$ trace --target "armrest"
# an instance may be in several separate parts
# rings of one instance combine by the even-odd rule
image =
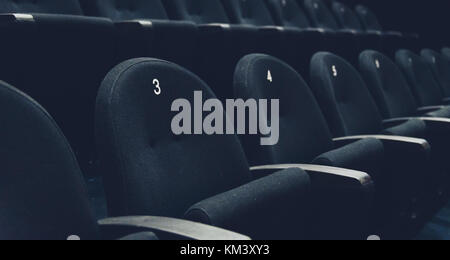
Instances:
[[[428,106],[424,107],[421,107],[417,109],[418,114],[421,115],[431,112],[446,108],[446,106]]]
[[[28,22],[33,23],[34,21],[34,16],[31,14],[25,14],[15,13],[13,14],[0,14],[0,24],[7,24],[19,22]]]
[[[236,230],[249,236],[256,239],[287,239],[291,238],[300,239],[305,239],[309,237],[308,231],[310,223],[308,220],[311,212],[310,205],[311,201],[310,186],[310,180],[308,174],[298,168],[284,170],[248,183],[234,189],[204,200],[191,207],[185,214],[185,218],[194,221],[224,228],[230,230]]]
[[[257,175],[267,175],[277,171],[283,170],[291,168],[299,168],[307,172],[310,176],[312,182],[326,183],[327,182],[339,183],[343,185],[361,185],[363,186],[372,184],[372,180],[370,176],[366,173],[358,171],[340,168],[326,166],[305,164],[287,164],[283,165],[272,165],[251,167],[252,174]]]
[[[226,30],[230,30],[231,26],[230,24],[214,23],[210,23],[212,24],[202,24],[198,25],[199,30],[203,32],[213,32]]]
[[[185,220],[161,217],[135,216],[137,217],[125,217],[109,218],[97,221],[103,233],[109,233],[113,230],[127,229],[154,232],[157,234],[162,233],[179,239],[204,240],[249,240],[249,238],[243,235],[215,227],[210,226]]]
[[[367,223],[370,218],[370,209],[373,204],[374,192],[374,186],[371,177],[366,173],[357,171],[325,166],[302,164],[275,165],[252,167],[251,170],[253,174],[267,174],[278,170],[298,168],[306,172],[309,176],[314,197],[309,199],[313,205],[313,209],[315,213],[313,216],[314,220],[306,224],[312,227],[317,239],[365,239],[368,235],[364,233],[368,229]]]
[[[449,130],[450,126],[450,119],[448,118],[444,118],[424,117],[405,117],[403,118],[396,118],[385,120],[383,121],[383,125],[387,127],[407,122],[411,119],[418,119],[424,121],[429,129],[429,130],[433,131],[436,130],[440,130],[444,128]]]
[[[365,138],[374,138],[382,141],[386,152],[389,158],[397,157],[395,158],[403,157],[400,155],[405,155],[404,159],[413,160],[429,160],[431,153],[431,147],[427,140],[418,138],[406,137],[401,136],[379,135],[362,135],[358,136],[354,136],[342,137],[333,139],[334,143],[338,146],[343,146]]]
[[[284,28],[280,26],[261,26],[263,27],[258,27],[261,32],[283,32],[284,30]]]

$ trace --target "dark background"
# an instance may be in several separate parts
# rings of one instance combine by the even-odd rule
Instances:
[[[422,46],[432,48],[438,49],[444,46],[450,46],[450,0],[340,0],[350,5],[363,4],[371,8],[377,15],[381,23],[385,30],[392,30],[406,32],[415,32],[420,34],[421,38]]]

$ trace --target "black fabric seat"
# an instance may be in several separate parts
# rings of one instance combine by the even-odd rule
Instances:
[[[396,54],[396,62],[405,77],[411,88],[415,98],[419,105],[425,107],[431,107],[442,108],[449,111],[444,117],[450,117],[450,108],[448,107],[440,107],[449,103],[445,99],[445,97],[441,88],[433,73],[432,69],[424,58],[408,50],[399,50]]]
[[[183,98],[182,104],[194,104],[194,91],[201,91],[204,100],[215,98],[208,86],[193,74],[178,66],[165,61],[143,58],[124,62],[110,72],[103,83],[98,96],[96,130],[110,213],[114,215],[156,215],[172,217],[183,217],[193,220],[239,231],[255,238],[310,238],[310,178],[302,169],[288,169],[257,180],[253,180],[244,153],[236,136],[232,135],[176,135],[171,131],[172,120],[177,114],[171,110],[182,109],[173,103],[176,99]]]
[[[195,53],[196,53],[197,67],[193,70],[212,87],[215,93],[220,99],[232,98],[232,77],[235,65],[241,57],[257,46],[257,41],[258,29],[254,27],[232,24],[220,0],[167,0],[163,2],[170,18],[179,21],[189,21],[197,24],[199,32],[199,39]]]
[[[0,225],[1,229],[0,240],[67,240],[80,239],[84,240],[101,239],[113,239],[125,235],[125,239],[152,240],[160,238],[169,239],[249,239],[244,236],[227,231],[191,222],[166,218],[148,217],[125,217],[96,221],[88,198],[84,180],[80,168],[68,142],[52,117],[35,101],[28,96],[4,82],[0,82],[0,120],[3,125],[0,131],[1,153],[0,196]],[[145,231],[145,235],[132,233]]]
[[[329,53],[317,53],[311,61],[311,86],[334,136],[339,140],[349,140],[358,139],[360,135],[386,134],[394,136],[428,137],[420,135],[424,132],[425,123],[418,119],[409,119],[388,128],[383,128],[382,118],[374,101],[367,87],[358,72],[344,59]],[[404,145],[396,148],[394,152],[387,150],[387,155],[390,167],[397,169],[397,173],[401,172],[405,173],[412,178],[410,185],[410,195],[414,198],[411,204],[421,213],[413,217],[419,226],[435,211],[437,206],[433,203],[441,190],[436,186],[441,180],[441,169],[436,165],[430,163],[430,156],[423,153],[423,146],[416,150]],[[420,201],[419,205],[414,205],[416,199]],[[416,227],[412,229],[417,231]]]
[[[234,86],[236,97],[244,100],[253,99],[257,100],[264,99],[269,100],[278,99],[280,103],[280,140],[275,146],[259,146],[259,139],[262,135],[244,135],[240,137],[250,163],[252,166],[279,164],[312,163],[323,165],[353,169],[371,173],[376,185],[383,190],[383,183],[378,186],[379,175],[383,173],[384,155],[384,147],[381,141],[374,139],[364,139],[340,148],[335,147],[326,122],[310,90],[299,74],[287,64],[273,57],[261,54],[253,54],[245,57],[240,61],[236,69]],[[336,198],[329,202],[336,207],[335,217],[340,220],[347,220],[340,223],[332,222],[325,225],[328,232],[341,236],[345,234],[349,238],[361,236],[361,227],[368,220],[375,221],[385,220],[387,216],[381,217],[381,215],[391,213],[387,201],[378,201],[377,205],[384,207],[375,210],[375,216],[364,216],[367,211],[368,200],[367,195],[351,193],[344,195],[343,190],[347,190],[343,186],[332,193],[325,193],[327,198]],[[268,80],[265,76],[269,71],[272,76],[272,80]],[[376,196],[376,200],[382,200],[380,196]],[[364,231],[376,231],[368,229],[362,229]],[[339,183],[339,177],[334,182]],[[390,192],[385,189],[381,192]]]
[[[198,37],[197,28],[194,23],[185,21],[170,21],[164,6],[161,0],[80,0],[85,14],[91,16],[111,18],[115,22],[118,33],[117,37],[119,56],[120,62],[131,58],[146,57],[153,57],[171,61],[192,69],[196,66],[195,52],[194,52]]]
[[[394,177],[402,175],[401,171],[397,172],[388,168],[390,161],[386,156],[382,139],[372,138],[359,140],[343,145],[333,142],[331,133],[319,106],[309,88],[300,76],[286,64],[274,58],[264,55],[255,54],[243,58],[236,69],[235,82],[236,97],[244,99],[278,99],[280,104],[280,141],[274,146],[268,147],[260,146],[258,142],[259,135],[247,135],[240,137],[251,165],[273,164],[312,163],[359,170],[367,172],[371,175],[375,183],[376,190],[375,203],[376,207],[371,219],[375,225],[375,232],[382,232],[385,225],[391,227],[400,213],[405,207],[404,194],[410,192],[410,187],[404,185],[409,182],[402,178]],[[342,215],[355,210],[335,201]],[[269,70],[273,80],[265,78]],[[339,201],[353,202],[350,198]],[[341,228],[350,229],[340,224]],[[350,223],[356,220],[349,218]],[[348,194],[356,198],[360,196]],[[335,198],[341,198],[337,194]]]
[[[338,23],[342,29],[353,30],[357,31],[359,35],[362,39],[361,48],[359,49],[368,49],[383,50],[383,38],[381,33],[373,31],[366,31],[364,28],[355,12],[349,7],[341,2],[333,1],[332,4],[331,9]]]
[[[450,59],[450,48],[444,47],[446,48],[442,48],[441,52],[443,56],[447,58],[448,59]]]
[[[67,15],[83,15],[83,13],[79,1],[75,0],[53,1],[55,0],[36,0],[32,1],[28,0],[0,0],[0,9],[2,13],[20,13],[24,12],[33,13],[60,14]]]
[[[283,60],[295,68],[301,74],[306,74],[308,67],[309,61],[313,54],[319,51],[326,50],[325,48],[331,46],[324,44],[328,41],[333,40],[335,36],[334,32],[328,31],[321,29],[313,28],[306,14],[303,9],[296,0],[288,0],[284,1],[276,0],[266,0],[266,3],[274,21],[277,26],[281,26],[286,29],[285,33],[287,42],[293,44],[289,49],[297,50],[294,52],[289,54],[288,57],[283,58]]]
[[[450,99],[450,59],[448,59],[443,55],[433,50],[429,49],[425,49],[421,51],[421,55],[424,59],[431,67],[435,77],[440,86],[445,99]]]
[[[379,21],[375,14],[367,7],[363,5],[358,5],[355,7],[355,11],[359,18],[366,31],[370,31],[382,34],[385,39],[383,40],[388,43],[388,48],[384,48],[385,53],[389,54],[391,58],[395,55],[395,51],[401,48],[406,48],[414,50],[418,50],[419,40],[419,35],[412,33],[406,33],[394,31],[385,31]]]
[[[376,51],[365,51],[360,56],[360,71],[380,111],[383,118],[389,122],[386,125],[403,121],[410,117],[424,116],[420,119],[426,123],[426,137],[433,147],[433,155],[435,164],[443,165],[445,172],[450,172],[448,163],[442,164],[442,162],[447,162],[448,147],[450,147],[448,128],[449,119],[442,119],[441,117],[448,117],[448,108],[439,110],[431,109],[432,113],[424,109],[418,108],[412,92],[404,76],[396,64],[386,56]],[[432,117],[436,119],[426,118]],[[404,118],[403,120],[398,118]]]
[[[358,31],[353,29],[341,29],[338,23],[330,10],[322,0],[304,0],[303,5],[308,16],[314,27],[326,30],[334,33],[334,37],[326,42],[331,45],[327,45],[324,51],[336,53],[350,60],[355,61],[358,54],[361,48],[365,48],[362,40],[364,33]]]
[[[49,110],[65,133],[75,152],[85,174],[95,174],[95,154],[93,128],[95,99],[97,90],[104,76],[115,63],[114,26],[110,20],[99,18],[91,18],[80,16],[81,12],[77,1],[40,0],[42,1],[1,1],[0,8],[0,13],[9,13],[1,15],[2,24],[0,31],[5,39],[1,44],[0,78],[6,81],[32,96]],[[32,12],[38,12],[41,14],[28,14]],[[52,13],[62,13],[63,15]]]

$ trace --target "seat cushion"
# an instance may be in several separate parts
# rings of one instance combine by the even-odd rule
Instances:
[[[417,119],[413,119],[397,126],[386,129],[382,132],[389,135],[402,136],[410,137],[423,138],[426,136],[426,132],[427,128],[425,122],[421,120]]]
[[[432,117],[449,118],[450,118],[450,107],[448,107],[432,112],[428,113],[427,115]]]
[[[323,154],[317,157],[312,163],[315,164],[359,170],[364,171],[370,174],[377,172],[378,165],[381,165],[384,160],[384,147],[382,142],[376,139],[370,138],[360,140],[350,144]]]

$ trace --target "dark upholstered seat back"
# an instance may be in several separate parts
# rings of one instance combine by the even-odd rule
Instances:
[[[81,4],[86,15],[94,16],[105,17],[115,20],[144,19],[159,19],[163,20],[168,19],[167,14],[161,1],[162,0],[80,0]]]
[[[185,20],[194,22],[198,24],[218,23],[229,24],[230,22],[227,15],[225,10],[220,0],[166,0],[162,3],[164,3],[171,19],[180,20]]]
[[[352,135],[365,134],[378,132],[382,130],[381,120],[381,116],[371,95],[364,82],[357,71],[345,60],[333,54],[321,52],[315,55],[312,59],[310,68],[311,70],[311,86],[333,133],[337,137]]]
[[[395,63],[386,56],[378,52],[369,50],[361,53],[359,60],[361,74],[377,104],[383,117],[387,119],[392,118],[410,116],[416,114],[417,106],[414,97],[408,84],[402,73]]]
[[[0,155],[1,159],[0,182],[0,239],[46,239],[66,240],[70,235],[75,235],[83,239],[93,239],[98,238],[97,227],[89,202],[83,178],[75,157],[66,139],[50,115],[36,102],[18,90],[3,82],[0,82],[0,121],[2,126],[0,130]]]
[[[234,81],[235,94],[237,98],[250,99],[268,99],[266,100],[278,99],[280,107],[280,124],[279,142],[274,146],[263,146],[259,144],[261,136],[255,135],[247,135],[242,138],[244,147],[251,164],[256,165],[302,162],[310,162],[319,155],[333,148],[331,137],[327,124],[314,97],[309,88],[299,74],[285,63],[275,58],[260,54],[245,56],[239,63],[236,70]]]
[[[36,13],[59,14],[78,15],[82,15],[83,13],[78,0],[0,0],[0,13]]]
[[[412,89],[413,94],[415,95],[416,99],[420,106],[428,106],[441,105],[443,98],[443,94],[441,89],[433,74],[431,67],[427,63],[423,58],[419,56],[408,50],[399,50],[396,54],[396,61],[399,67],[404,74],[406,78]]]
[[[264,1],[258,0],[248,0],[244,1],[240,0],[221,0],[233,24],[245,24],[250,25],[261,26],[274,25],[275,23],[272,18],[269,10],[266,5]]]
[[[127,61],[119,65],[109,73],[103,83],[98,96],[96,128],[99,151],[102,156],[101,161],[111,214],[116,215],[150,215],[180,217],[193,204],[220,193],[249,182],[249,168],[242,147],[235,135],[209,135],[205,134],[175,135],[172,131],[172,120],[179,112],[171,112],[173,103],[177,99],[184,99],[183,104],[190,102],[192,108],[189,114],[194,112],[194,91],[202,91],[204,100],[215,97],[209,87],[193,74],[174,64],[159,60],[143,58]],[[194,117],[192,123],[183,121],[184,124],[190,124],[194,129]]]

